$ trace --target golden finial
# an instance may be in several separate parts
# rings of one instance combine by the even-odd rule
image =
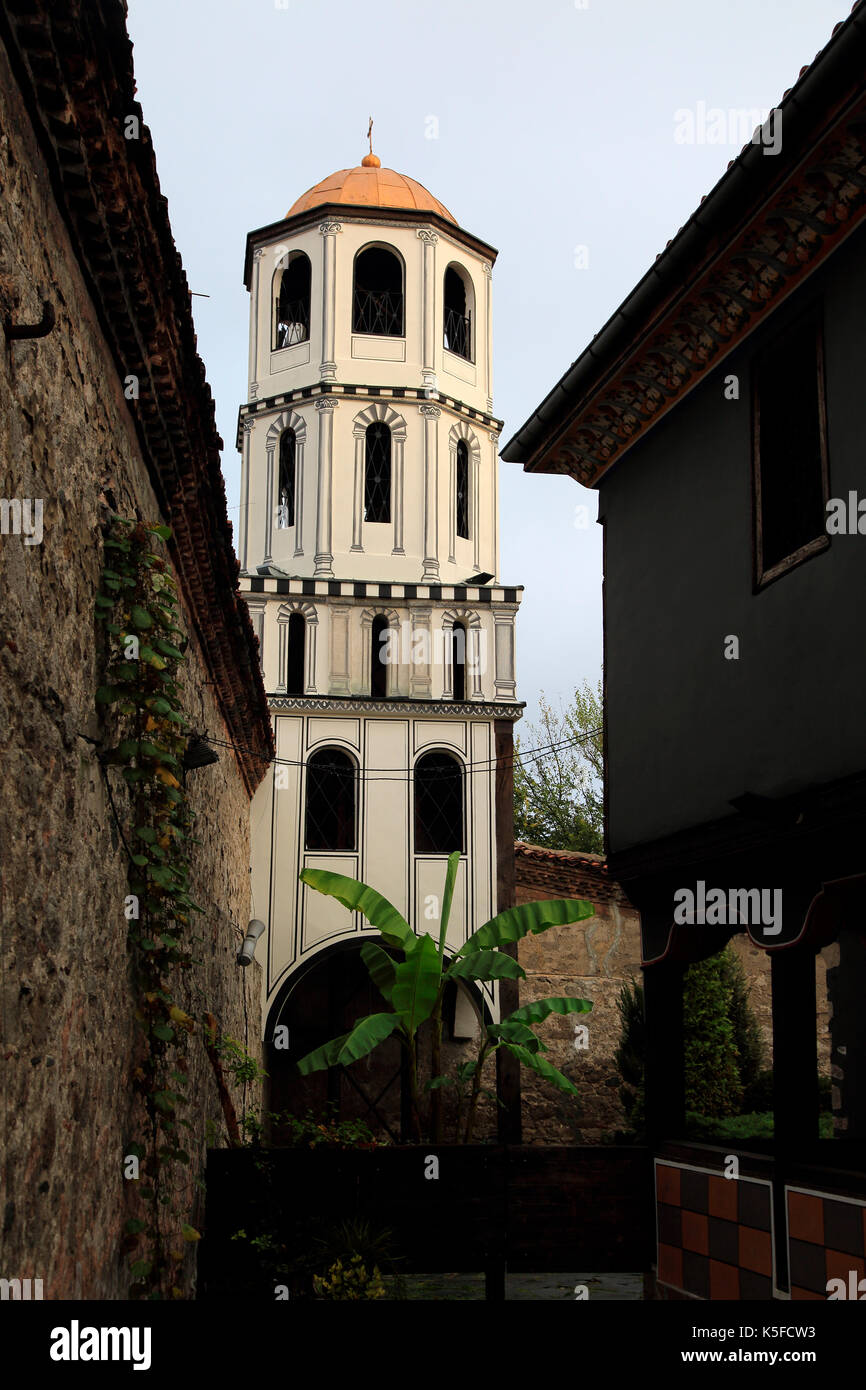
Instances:
[[[365,155],[361,162],[362,167],[380,168],[381,162],[377,156],[372,152],[372,137],[373,119],[370,115],[369,120],[367,135],[369,143],[369,153]]]

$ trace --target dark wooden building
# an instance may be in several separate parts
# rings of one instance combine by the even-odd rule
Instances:
[[[866,11],[861,4],[837,30],[772,115],[781,125],[781,149],[771,156],[759,131],[614,315],[503,451],[530,472],[564,473],[599,491],[604,540],[604,630],[608,869],[641,912],[647,1027],[647,1117],[655,1156],[659,1283],[667,1292],[710,1298],[826,1298],[829,1280],[864,1271],[866,1111],[866,618],[866,515],[863,404],[866,396]],[[733,1149],[687,1142],[681,1002],[683,969],[743,931],[768,954],[772,973],[774,1139]],[[824,952],[831,1009],[833,1136],[820,1138],[815,1019],[816,955]]]

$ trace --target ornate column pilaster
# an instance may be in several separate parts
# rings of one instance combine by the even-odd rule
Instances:
[[[441,414],[440,407],[430,404],[419,406],[424,425],[424,553],[422,582],[439,582],[438,536],[438,421]]]
[[[366,430],[364,425],[353,429],[354,445],[354,461],[353,518],[353,534],[351,551],[363,552],[362,533],[364,494],[364,479],[366,444]]]
[[[480,700],[484,699],[482,681],[486,665],[486,656],[487,634],[483,628],[477,627],[471,627],[467,632],[468,656],[467,665],[470,677],[470,689],[469,696],[470,700]]]
[[[404,530],[404,471],[405,431],[396,432],[392,430],[393,472],[394,542],[392,555],[404,555],[405,551],[403,546]]]
[[[335,343],[336,263],[336,235],[342,231],[342,224],[335,221],[325,221],[318,226],[323,239],[323,310],[322,314],[323,332],[322,349],[323,359],[320,366],[320,377],[322,381],[336,381]]]
[[[455,563],[456,539],[456,509],[457,487],[457,440],[449,437],[449,473],[448,498],[448,511],[449,563]],[[471,515],[470,517],[470,535],[471,531]]]
[[[501,605],[494,610],[495,638],[495,699],[514,701],[516,689],[515,670],[515,615],[517,611],[517,605]]]
[[[491,413],[493,409],[492,386],[492,268],[491,263],[483,262],[482,267],[485,276],[486,288],[486,378],[487,408]]]
[[[261,314],[260,266],[264,252],[263,248],[257,248],[253,254],[253,277],[252,298],[253,308],[250,338],[249,375],[249,400],[256,399],[259,387],[258,380],[259,369],[258,365],[259,325]]]
[[[276,487],[274,476],[274,455],[275,449],[274,442],[269,441],[266,447],[266,474],[265,495],[266,499],[265,516],[264,555],[263,564],[267,565],[272,562],[272,536],[273,522],[277,504]]]
[[[337,603],[330,606],[330,624],[331,646],[329,688],[329,695],[348,695],[350,691],[350,636],[349,625],[351,610],[350,605]]]
[[[318,619],[315,615],[307,618],[305,626],[305,694],[317,694],[316,677],[317,644]]]
[[[259,642],[259,658],[260,666],[264,671],[264,617],[266,600],[253,596],[245,595],[255,632]]]
[[[248,417],[243,422],[241,496],[241,513],[239,519],[239,551],[240,573],[246,576],[249,572],[247,567],[248,549],[250,474],[251,438],[255,420]]]
[[[435,388],[436,383],[435,364],[435,346],[436,342],[435,321],[436,248],[439,240],[438,234],[427,228],[417,229],[417,235],[423,244],[422,284],[422,386],[426,389]]]
[[[278,646],[278,658],[277,669],[278,675],[275,693],[280,694],[285,694],[287,690],[287,671],[288,637],[291,613],[282,609],[277,618]]]
[[[411,657],[410,696],[416,698],[431,698],[431,674],[432,636],[431,627],[432,607],[413,607],[411,611],[412,637],[410,652]],[[417,659],[419,651],[426,654],[427,660],[422,662]],[[416,633],[420,637],[416,643]]]
[[[304,465],[305,431],[299,436],[296,432],[295,459],[295,545],[294,553],[295,557],[303,555],[304,481],[305,474]]]
[[[332,530],[332,470],[333,448],[333,413],[338,403],[336,399],[323,397],[316,400],[315,405],[319,420],[316,546],[314,576],[333,578],[333,556],[331,548]]]

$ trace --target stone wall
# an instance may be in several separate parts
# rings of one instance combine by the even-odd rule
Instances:
[[[93,606],[102,562],[100,528],[109,509],[155,521],[162,519],[136,429],[133,402],[127,401],[95,307],[5,52],[0,43],[0,317],[38,323],[44,297],[54,304],[57,326],[43,339],[5,343],[0,351],[0,496],[43,499],[43,540],[28,547],[20,534],[0,536],[0,725],[5,770],[0,816],[0,919],[2,923],[2,1232],[0,1276],[43,1279],[46,1298],[125,1298],[130,1280],[120,1248],[124,1223],[135,1209],[134,1183],[123,1180],[122,1161],[130,1143],[141,1136],[130,1089],[137,1039],[123,909],[128,866],[95,755],[103,733],[93,700],[103,676]],[[188,790],[198,818],[191,893],[207,911],[195,922],[197,963],[185,979],[183,1006],[195,1016],[211,1010],[223,1030],[258,1050],[260,970],[242,971],[233,960],[248,917],[248,787],[232,752],[222,748],[218,765],[190,773]],[[200,1199],[192,1180],[201,1175],[207,1134],[224,1128],[213,1077],[197,1035],[190,1039],[188,1221],[197,1225]],[[183,623],[191,638],[184,673],[186,710],[198,731],[235,743],[221,712],[218,687],[196,631],[189,595],[182,592]],[[195,1282],[192,1251],[185,1263],[185,1291]],[[118,778],[114,795],[122,819],[126,799]]]
[[[525,1068],[521,1071],[523,1140],[527,1143],[599,1142],[604,1134],[627,1126],[618,1090],[622,1084],[613,1058],[621,1032],[617,1001],[623,984],[640,977],[640,916],[628,902],[617,884],[609,878],[601,856],[583,853],[552,851],[519,843],[515,847],[516,898],[517,904],[557,897],[578,897],[594,902],[594,917],[523,939],[519,945],[519,959],[527,978],[520,984],[520,1005],[545,996],[572,995],[590,1000],[594,1006],[589,1014],[547,1018],[536,1030],[549,1049],[546,1057],[578,1086],[581,1099],[574,1101]],[[588,1028],[587,1048],[575,1049],[575,1025]]]

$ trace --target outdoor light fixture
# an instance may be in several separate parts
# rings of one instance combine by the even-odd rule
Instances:
[[[186,749],[181,760],[183,768],[187,771],[193,770],[210,765],[219,761],[219,754],[200,736],[194,733],[188,741]]]
[[[253,962],[256,943],[266,929],[265,925],[260,919],[253,919],[249,921],[247,933],[237,956],[237,963],[245,967]]]
[[[491,581],[494,577],[491,573],[485,572],[480,572],[463,582],[469,585],[485,585]]]

